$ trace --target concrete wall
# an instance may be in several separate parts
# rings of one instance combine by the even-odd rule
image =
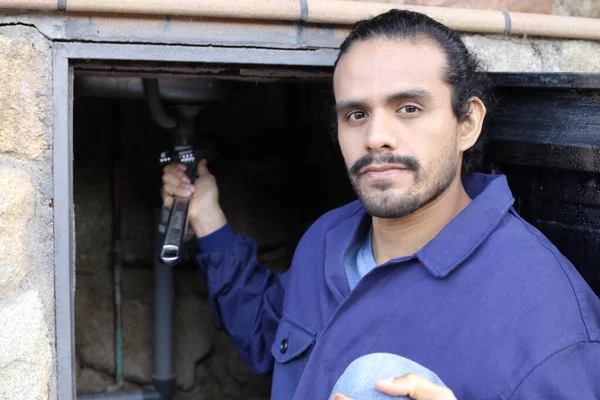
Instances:
[[[50,43],[33,29],[24,27],[0,27],[0,324],[0,399],[45,399],[54,397],[54,301],[52,205],[52,100]]]

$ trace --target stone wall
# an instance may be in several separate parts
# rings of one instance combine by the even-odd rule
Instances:
[[[54,358],[54,296],[52,206],[52,104],[50,43],[33,29],[24,27],[0,27],[0,321],[3,327],[0,331],[0,399],[45,399],[55,397]]]

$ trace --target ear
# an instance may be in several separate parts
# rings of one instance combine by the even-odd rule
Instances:
[[[477,97],[471,97],[468,101],[470,106],[470,110],[466,119],[460,123],[459,132],[459,150],[463,152],[472,147],[477,141],[481,133],[483,123],[486,113],[486,108],[483,102]]]

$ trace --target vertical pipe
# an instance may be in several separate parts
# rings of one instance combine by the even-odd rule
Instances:
[[[154,368],[153,381],[155,389],[160,393],[163,400],[169,400],[174,392],[175,380],[175,375],[173,363],[173,342],[172,327],[173,323],[172,319],[173,309],[173,266],[164,264],[160,262],[159,255],[162,237],[159,227],[166,225],[168,216],[168,211],[162,207],[161,211],[156,213],[155,220],[155,244],[153,260],[154,274],[154,288],[155,292],[154,305]]]
[[[121,191],[120,172],[121,152],[120,129],[120,119],[119,104],[117,100],[113,103],[112,156],[112,216],[113,260],[114,298],[114,317],[115,323],[114,340],[115,382],[116,390],[122,389],[124,382],[123,359],[122,305],[122,293],[121,288],[122,284],[121,219]]]

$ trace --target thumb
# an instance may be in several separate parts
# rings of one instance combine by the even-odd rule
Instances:
[[[348,397],[342,394],[338,393],[337,393],[333,395],[330,400],[353,400]]]
[[[206,161],[207,160],[203,159],[198,163],[197,168],[197,175],[200,177],[210,174],[209,170],[208,170]]]
[[[408,396],[413,399],[418,400],[456,400],[451,390],[445,387],[437,385],[422,377],[414,373],[410,373],[393,379],[376,381],[376,388],[380,391],[393,396]]]

